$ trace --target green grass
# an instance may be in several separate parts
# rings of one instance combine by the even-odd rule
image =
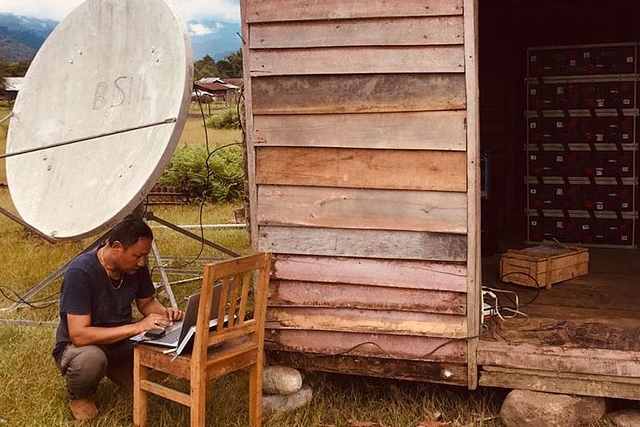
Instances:
[[[293,412],[267,416],[264,423],[266,427],[336,426],[355,427],[418,427],[419,423],[434,418],[438,413],[451,426],[500,426],[496,419],[503,393],[494,390],[472,393],[460,388],[435,386],[429,384],[315,373],[308,373],[304,381],[313,387],[314,397],[309,405]],[[50,348],[54,338],[54,329],[50,327],[16,327],[0,326],[0,350],[3,356],[0,362],[0,380],[3,386],[0,392],[0,425],[42,427],[80,425],[71,420],[66,401],[63,379],[55,367],[50,355]],[[207,417],[210,427],[247,427],[247,382],[232,374],[214,383]],[[89,425],[111,427],[132,425],[132,395],[115,387],[109,380],[103,380],[95,398],[101,410],[99,417]],[[150,426],[171,427],[188,425],[188,411],[181,405],[150,396]]]
[[[393,380],[309,372],[305,374],[305,383],[312,387],[314,396],[310,404],[293,412],[266,416],[263,426],[268,427],[461,427],[500,427],[499,409],[506,392],[500,389],[483,389],[472,392],[460,387],[451,387]],[[54,339],[54,329],[50,327],[21,327],[0,325],[0,380],[3,386],[0,390],[0,425],[39,427],[88,425],[110,427],[128,426],[132,424],[132,395],[115,387],[109,380],[102,381],[96,397],[100,410],[99,418],[90,423],[78,423],[71,420],[64,391],[64,383],[50,356],[50,348]],[[245,380],[230,375],[213,383],[207,418],[210,427],[247,427],[247,385]],[[188,426],[188,411],[181,405],[151,396],[149,401],[150,413],[150,426],[161,427]],[[592,427],[603,427],[611,425],[603,420]],[[174,382],[184,388],[187,384]]]
[[[204,111],[204,116],[198,105],[192,103],[189,113],[189,117],[185,125],[179,144],[181,146],[186,146],[194,144],[199,144],[204,145],[208,142],[213,145],[218,146],[225,145],[236,142],[241,142],[241,136],[238,130],[228,129],[216,129],[215,131],[208,127],[205,134],[203,124],[210,116],[207,107],[203,105]],[[228,109],[223,105],[211,106],[211,117],[224,112]]]
[[[0,125],[0,152],[5,154],[6,150],[6,136],[9,124],[9,120],[4,120]],[[6,101],[2,101],[0,104],[0,120],[3,120],[11,111],[11,105]],[[0,183],[6,184],[6,173],[5,162],[3,158],[0,162]]]

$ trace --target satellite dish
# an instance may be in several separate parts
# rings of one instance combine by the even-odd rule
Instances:
[[[7,137],[6,169],[8,185],[13,202],[23,220],[43,233],[59,239],[87,237],[116,223],[142,203],[171,158],[182,132],[188,111],[192,86],[192,55],[188,34],[180,17],[165,0],[86,0],[66,17],[54,30],[39,50],[28,71],[15,103]]]

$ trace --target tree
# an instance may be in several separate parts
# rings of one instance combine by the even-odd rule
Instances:
[[[0,91],[3,91],[5,88],[5,78],[10,76],[7,72],[7,67],[8,63],[5,59],[5,58],[2,52],[0,52]]]
[[[217,62],[217,66],[219,71],[219,77],[225,78],[228,77],[233,77],[233,70],[231,65],[229,61],[228,61],[224,59]]]
[[[230,65],[231,69],[230,74],[226,77],[242,77],[243,73],[243,66],[242,51],[240,48],[238,51],[229,55],[225,59]]]
[[[24,77],[28,69],[31,64],[32,60],[26,60],[17,62],[8,63],[6,67],[6,73],[7,71],[6,77]]]
[[[5,77],[23,77],[26,73],[31,63],[31,60],[27,60],[18,62],[10,62],[5,59],[4,54],[0,51],[0,89],[4,90],[5,84]]]
[[[194,62],[194,78],[196,81],[206,77],[218,77],[223,78],[238,77],[242,77],[243,70],[242,67],[242,51],[238,49],[238,51],[227,56],[223,59],[216,62],[210,55],[206,55],[201,59]]]
[[[203,78],[208,77],[215,77],[219,76],[219,71],[215,60],[209,55],[205,55],[201,60],[195,61],[194,66],[194,79],[197,81]]]

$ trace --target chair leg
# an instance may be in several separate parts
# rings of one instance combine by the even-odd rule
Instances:
[[[140,380],[147,379],[148,369],[140,364],[138,350],[135,348],[134,353],[133,388],[133,422],[135,427],[147,427],[147,410],[148,400],[146,391],[142,390]]]
[[[262,427],[262,363],[256,363],[249,368],[249,421],[251,427]]]
[[[190,418],[190,427],[205,427],[206,404],[207,400],[207,382],[201,379],[191,381],[191,395]]]

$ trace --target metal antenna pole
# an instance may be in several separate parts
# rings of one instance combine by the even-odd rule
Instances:
[[[168,119],[143,125],[132,127],[85,137],[40,146],[3,154],[0,154],[0,159],[8,158],[53,148],[61,147],[105,137],[112,136],[161,125],[176,123],[177,119],[175,118],[168,118]]]
[[[144,212],[143,220],[147,223],[150,221],[155,221],[167,227],[184,235],[214,248],[231,256],[236,257],[240,255],[215,243],[201,237],[154,215],[151,211]],[[177,302],[174,295],[163,264],[158,249],[154,239],[152,243],[152,249],[156,264],[160,273],[163,286],[167,294],[171,304],[174,308],[178,308]],[[137,212],[140,212],[142,206],[139,206]]]
[[[9,307],[0,309],[0,313],[13,311],[20,307],[25,305],[31,298],[50,284],[63,274],[73,259],[80,255],[98,247],[108,237],[110,230],[101,236],[91,244],[46,278],[24,294],[21,298],[22,301],[15,302]],[[145,222],[153,220],[167,227],[184,235],[216,249],[224,253],[233,257],[238,257],[240,255],[226,248],[188,231],[181,228],[167,221],[155,216],[152,212],[145,212],[143,218]],[[171,304],[175,308],[179,308],[170,284],[155,241],[152,241],[152,251],[161,276],[162,285],[166,292]],[[142,203],[133,214],[138,216],[143,209]]]
[[[149,211],[145,213],[145,219],[155,221],[171,229],[184,235],[216,249],[230,256],[235,257],[239,257],[239,254],[228,249],[209,240],[190,232],[179,227],[165,220],[154,215],[153,212]]]
[[[178,308],[178,305],[169,282],[168,277],[160,256],[156,242],[153,239],[152,244],[152,250],[159,272],[160,272],[162,284],[173,308]]]
[[[71,262],[76,257],[74,257],[38,284],[28,291],[21,297],[21,301],[14,302],[12,305],[6,308],[0,309],[0,312],[8,312],[13,311],[22,306],[26,305],[25,303],[29,301],[32,297],[42,290],[64,273]],[[77,254],[80,255],[98,247],[107,237],[109,233],[106,233],[96,240],[89,246]]]
[[[0,214],[4,215],[10,219],[18,223],[29,230],[50,243],[54,244],[57,243],[57,240],[45,234],[28,224],[24,221],[10,212],[5,209],[0,207]]]

